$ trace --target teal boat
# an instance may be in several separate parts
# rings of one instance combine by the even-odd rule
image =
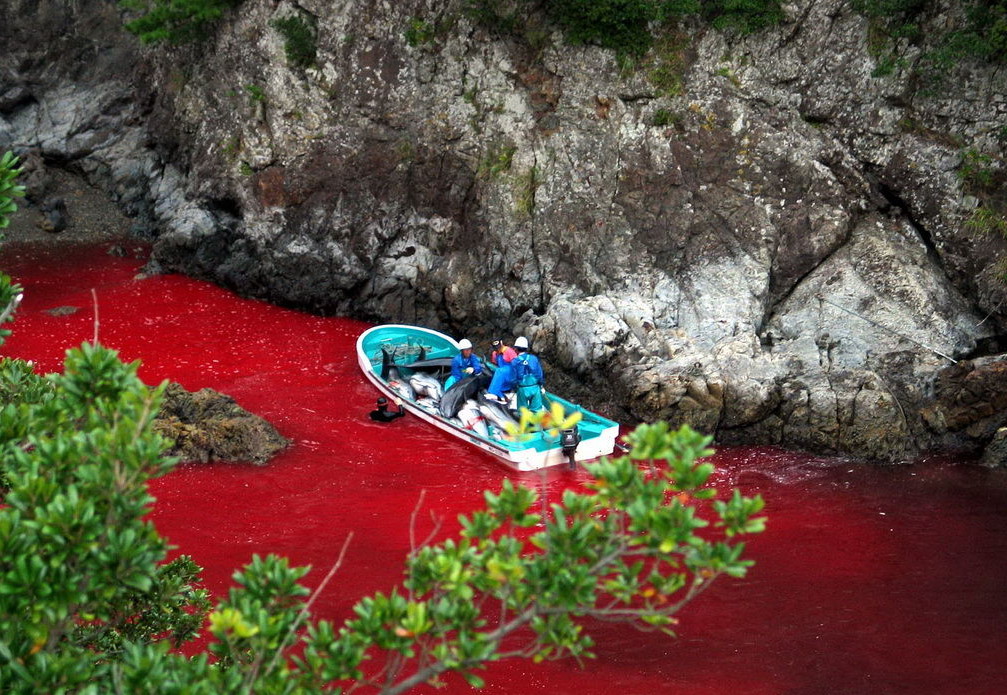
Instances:
[[[442,430],[492,454],[516,470],[529,471],[562,464],[569,465],[611,454],[615,447],[619,429],[618,424],[551,393],[545,393],[545,402],[561,404],[566,414],[581,413],[581,420],[576,426],[556,435],[547,430],[512,437],[506,430],[506,421],[514,421],[513,412],[484,398],[482,393],[489,378],[469,377],[444,390],[445,378],[450,374],[450,361],[460,351],[457,342],[449,336],[427,328],[405,325],[387,324],[368,329],[357,340],[358,362],[365,376],[387,397],[401,399],[405,410]]]

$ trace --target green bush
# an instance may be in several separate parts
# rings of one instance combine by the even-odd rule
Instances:
[[[991,156],[973,148],[966,150],[962,153],[962,162],[958,169],[957,174],[959,178],[969,191],[975,193],[989,189],[993,183],[995,172],[992,166],[994,160]]]
[[[288,62],[291,66],[305,68],[314,65],[316,60],[316,31],[311,22],[298,15],[292,15],[276,19],[270,25],[284,37],[284,50]]]
[[[545,5],[547,15],[564,30],[567,41],[576,44],[593,44],[631,55],[642,55],[649,49],[653,41],[649,25],[663,17],[663,7],[665,3],[653,0],[549,0]]]
[[[430,23],[418,17],[412,17],[404,33],[404,38],[409,46],[414,47],[430,43],[435,39],[435,27]]]
[[[4,229],[9,226],[9,216],[18,209],[14,199],[18,197],[23,197],[25,193],[25,187],[15,184],[16,178],[21,171],[17,166],[19,160],[9,151],[0,156],[0,229]]]
[[[662,108],[655,111],[652,118],[652,125],[659,127],[665,127],[671,125],[676,125],[681,122],[682,119],[680,114],[674,113],[667,109]]]
[[[166,42],[174,44],[184,43],[205,38],[227,9],[237,6],[243,0],[120,0],[120,5],[135,12],[139,12],[140,16],[126,23],[126,29],[138,36],[143,43],[153,43]]]
[[[527,23],[531,13],[540,8],[549,19],[564,32],[567,40],[574,44],[590,44],[612,49],[622,57],[639,58],[651,48],[655,39],[652,29],[660,23],[698,14],[719,29],[747,34],[780,22],[784,16],[778,0],[647,0],[491,0],[466,0],[464,14],[498,34],[519,34],[521,26]]]
[[[517,147],[511,144],[499,144],[490,148],[480,162],[477,173],[480,178],[489,179],[495,178],[504,172],[510,170],[512,164],[513,156],[517,152]]]
[[[747,35],[782,22],[784,15],[778,0],[710,0],[703,3],[702,14],[715,28]]]
[[[878,61],[874,76],[890,75],[896,67],[907,67],[905,60],[895,52],[897,40],[907,40],[915,45],[924,41],[934,47],[924,52],[914,70],[922,79],[926,89],[931,90],[940,85],[954,66],[963,61],[978,61],[1001,63],[1007,60],[1007,0],[964,0],[961,15],[955,15],[959,24],[949,27],[935,27],[925,24],[933,4],[927,0],[853,0],[852,9],[871,19],[871,36],[869,48]]]
[[[504,36],[517,33],[519,29],[527,20],[528,0],[464,0],[463,7],[463,14],[481,26],[498,36]]]

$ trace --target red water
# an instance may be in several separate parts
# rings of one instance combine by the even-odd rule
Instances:
[[[769,529],[749,543],[748,556],[758,562],[744,581],[725,580],[682,612],[678,640],[606,625],[591,625],[598,657],[582,667],[569,660],[539,666],[513,660],[490,667],[486,693],[623,694],[1003,693],[1007,666],[1007,473],[935,460],[883,468],[765,448],[735,448],[716,455],[718,485],[766,497]],[[40,372],[60,370],[65,350],[93,337],[96,325],[90,289],[96,290],[99,340],[129,360],[142,359],[141,375],[149,384],[172,378],[191,390],[212,386],[275,423],[295,444],[266,468],[240,464],[184,465],[152,485],[157,501],[152,516],[161,532],[204,567],[207,587],[225,593],[232,571],[258,553],[277,552],[316,569],[305,580],[313,587],[331,566],[348,534],[354,534],[345,563],[316,606],[317,615],[341,619],[359,597],[397,584],[409,542],[409,521],[424,491],[415,534],[421,539],[439,523],[441,536],[457,529],[456,515],[479,506],[484,488],[497,488],[504,477],[538,486],[538,474],[513,474],[489,457],[411,418],[381,425],[366,418],[376,395],[355,366],[354,339],[367,325],[346,319],[319,318],[240,298],[213,286],[176,275],[134,280],[140,259],[110,257],[103,248],[28,249],[9,244],[0,250],[0,266],[26,287],[25,300],[3,354],[35,360]],[[558,471],[547,474],[544,488],[552,500],[585,474]],[[45,311],[60,306],[79,307],[76,313],[56,317]],[[441,693],[472,692],[459,678]]]

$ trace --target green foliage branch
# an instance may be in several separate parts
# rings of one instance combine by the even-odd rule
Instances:
[[[205,592],[194,587],[199,568],[185,555],[165,564],[167,544],[145,518],[151,501],[146,482],[166,472],[174,462],[161,456],[165,443],[150,428],[164,386],[150,391],[136,376],[137,364],[123,365],[113,351],[86,343],[68,353],[63,374],[37,378],[33,385],[21,367],[21,392],[34,395],[5,405],[0,412],[0,473],[7,488],[0,516],[0,692],[89,692],[100,682],[112,683],[112,667],[134,643],[175,647],[197,635],[210,604]],[[8,361],[0,375],[7,378],[14,369]]]
[[[273,20],[270,25],[284,37],[284,49],[288,64],[295,67],[306,68],[315,65],[317,51],[316,40],[316,30],[314,23],[301,16],[295,14]]]
[[[564,657],[589,658],[593,642],[583,626],[586,618],[623,622],[673,635],[677,612],[721,576],[743,577],[752,562],[741,558],[744,546],[736,538],[763,530],[762,500],[735,494],[721,501],[707,484],[714,467],[703,461],[710,439],[687,429],[670,431],[666,423],[641,426],[629,437],[634,453],[588,466],[593,479],[585,494],[567,490],[546,519],[539,515],[536,491],[505,482],[498,493],[485,492],[486,508],[461,518],[461,538],[416,548],[410,555],[402,588],[364,598],[353,609],[354,616],[338,629],[327,620],[309,624],[303,636],[301,657],[275,659],[274,650],[295,627],[303,611],[296,600],[307,593],[294,582],[301,574],[274,557],[258,560],[235,578],[241,586],[210,616],[217,657],[243,672],[242,682],[255,684],[255,692],[278,692],[282,684],[295,682],[306,691],[363,687],[393,695],[424,683],[440,684],[445,673],[456,672],[476,687],[483,684],[478,672],[491,662],[515,656],[539,661]],[[281,599],[263,588],[282,586]]]
[[[779,0],[637,0],[465,0],[463,12],[479,24],[500,35],[519,34],[534,13],[541,12],[556,26],[562,29],[569,43],[596,45],[616,51],[622,57],[639,58],[649,51],[655,40],[654,29],[664,23],[696,15],[721,30],[742,34],[749,34],[782,21],[784,17]]]
[[[24,187],[15,183],[16,177],[21,173],[21,169],[17,167],[19,160],[12,152],[7,151],[0,158],[0,229],[8,228],[10,215],[18,209],[14,199],[19,197],[23,197],[25,193]]]
[[[871,20],[870,48],[878,60],[874,76],[890,75],[897,67],[908,67],[898,48],[900,43],[919,44],[925,42],[934,47],[925,51],[913,67],[913,73],[920,76],[926,89],[931,90],[939,86],[958,63],[969,61],[979,61],[997,64],[1007,60],[1007,0],[965,0],[957,13],[950,13],[951,25],[935,27],[931,21],[935,15],[935,6],[932,0],[852,0],[852,8]]]
[[[206,38],[227,10],[240,4],[243,0],[121,0],[119,5],[139,15],[125,23],[126,30],[138,36],[143,43],[156,43],[165,42],[175,44],[185,43]]]
[[[24,196],[26,188],[16,183],[17,176],[22,172],[18,166],[19,160],[12,152],[6,151],[0,158],[0,230],[5,229],[9,226],[10,216],[19,209],[13,199]],[[13,284],[8,276],[0,274],[0,343],[11,333],[4,326],[13,319],[16,309],[21,300],[22,292],[20,286]]]

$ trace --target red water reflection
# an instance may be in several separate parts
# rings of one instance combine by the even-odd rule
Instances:
[[[149,384],[170,378],[193,390],[208,386],[232,395],[241,405],[268,418],[296,444],[265,468],[236,464],[184,465],[151,486],[158,501],[151,515],[162,533],[205,568],[206,586],[219,595],[231,584],[231,573],[255,553],[275,552],[315,568],[305,581],[313,587],[335,561],[346,535],[354,533],[346,562],[316,606],[316,615],[340,619],[360,596],[396,584],[409,543],[409,520],[425,490],[415,534],[422,538],[439,523],[441,536],[457,529],[456,515],[479,506],[484,488],[497,488],[504,477],[542,487],[551,499],[583,479],[584,473],[513,474],[486,456],[409,417],[386,426],[366,419],[376,394],[358,373],[353,354],[354,339],[367,325],[347,319],[315,317],[240,298],[211,285],[174,275],[135,279],[144,251],[126,242],[127,257],[108,256],[107,247],[43,249],[8,244],[0,252],[0,266],[26,287],[24,304],[3,354],[35,360],[40,371],[59,370],[66,349],[98,335],[127,360],[142,360],[141,375]],[[935,460],[902,467],[874,467],[765,448],[735,448],[716,455],[718,484],[765,496],[770,529],[749,544],[748,555],[758,563],[744,581],[725,581],[682,612],[677,641],[610,625],[591,626],[598,657],[582,667],[569,660],[541,665],[512,661],[489,668],[486,693],[678,693],[707,694],[922,693],[1001,693],[1007,660],[1007,475]],[[471,692],[459,678],[441,693]],[[65,306],[78,307],[74,314],[47,313]]]

